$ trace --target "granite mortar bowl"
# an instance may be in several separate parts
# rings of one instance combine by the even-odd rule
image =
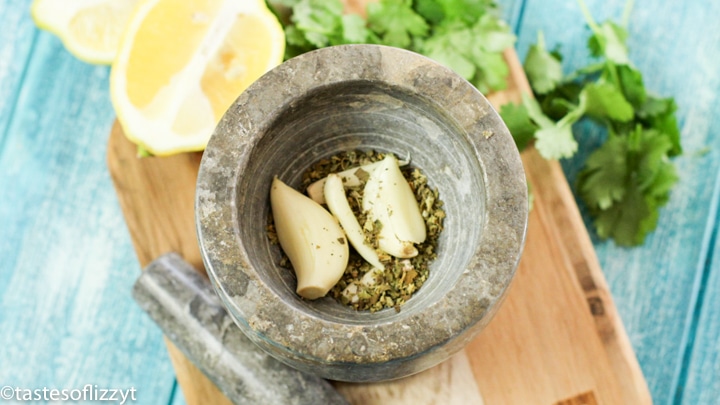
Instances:
[[[416,373],[437,364],[464,347],[487,324],[499,306],[516,269],[524,241],[528,211],[526,182],[520,158],[509,132],[489,103],[473,86],[452,71],[423,56],[400,49],[371,45],[347,45],[317,50],[289,60],[261,77],[238,98],[221,120],[203,156],[197,185],[196,218],[201,252],[212,283],[234,320],[250,339],[273,356],[295,368],[333,380],[365,382],[393,379]],[[398,312],[390,308],[373,313],[349,308],[328,297],[313,301],[303,300],[295,292],[296,283],[293,271],[279,267],[280,247],[269,243],[266,230],[271,182],[274,176],[299,189],[302,173],[318,159],[354,149],[388,152],[407,158],[427,175],[430,184],[438,189],[447,215],[428,281]]]

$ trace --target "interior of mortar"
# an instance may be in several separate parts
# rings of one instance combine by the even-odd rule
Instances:
[[[390,322],[415,314],[440,300],[458,281],[464,271],[473,271],[471,259],[478,245],[485,224],[485,193],[483,164],[468,136],[450,116],[439,109],[434,102],[403,88],[368,81],[352,81],[320,88],[288,103],[270,123],[253,150],[248,165],[239,177],[236,191],[246,195],[236,208],[245,225],[236,229],[239,240],[249,254],[251,263],[261,280],[274,291],[281,300],[307,314],[334,322],[367,325],[382,322]],[[401,158],[410,157],[411,166],[420,168],[433,188],[438,188],[447,215],[439,242],[437,257],[431,264],[429,278],[418,292],[402,306],[400,313],[390,308],[376,312],[358,311],[339,303],[329,296],[313,301],[304,300],[295,293],[296,281],[292,270],[280,267],[280,246],[270,244],[266,231],[266,223],[270,209],[269,192],[274,175],[299,190],[303,172],[319,159],[354,149],[390,152]]]

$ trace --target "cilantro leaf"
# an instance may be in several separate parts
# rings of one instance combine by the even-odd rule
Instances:
[[[675,113],[677,109],[675,101],[671,98],[659,98],[652,96],[648,96],[646,101],[637,113],[640,119],[643,124],[660,132],[668,138],[672,145],[669,156],[677,156],[683,152],[680,140],[680,133]]]
[[[642,73],[628,65],[618,65],[617,70],[620,87],[628,102],[630,102],[634,109],[638,109],[646,102],[647,96],[643,81]]]
[[[597,212],[594,222],[595,228],[600,238],[605,239],[609,237],[613,238],[618,245],[623,246],[632,246],[641,244],[647,233],[656,226],[658,214],[655,207],[651,207],[648,201],[643,198],[641,192],[631,184],[628,188],[628,194],[624,199],[610,207],[609,209]]]
[[[607,21],[600,25],[596,23],[583,0],[578,0],[579,4],[587,22],[593,33],[588,42],[588,47],[592,56],[597,57],[603,56],[615,64],[629,64],[628,50],[626,43],[628,35],[627,30],[611,21]]]
[[[370,42],[371,32],[366,26],[366,22],[361,16],[353,14],[343,15],[343,4],[338,0],[288,0],[284,2],[292,6],[292,14],[289,22],[285,26],[286,48],[285,59],[290,58],[311,50],[327,46],[354,43],[361,43]]]
[[[471,83],[480,91],[485,95],[492,91],[501,90],[507,87],[507,78],[509,71],[504,59],[500,53],[475,50],[472,54],[473,60],[477,67],[476,75],[471,79]],[[482,63],[478,63],[481,59]]]
[[[513,45],[516,37],[509,31],[509,27],[503,22],[489,14],[485,14],[472,26],[471,31],[473,41],[469,50],[470,58],[477,68],[476,74],[471,81],[480,91],[486,94],[493,90],[500,90],[506,87],[509,70],[501,52]]]
[[[583,84],[573,81],[568,82],[563,82],[558,85],[550,93],[544,94],[538,94],[537,98],[542,108],[542,110],[546,115],[554,120],[559,120],[575,107],[579,102],[579,96],[583,88]]]
[[[674,101],[670,98],[659,98],[652,96],[646,98],[646,101],[637,109],[637,115],[642,119],[647,119],[658,116],[663,115],[669,112],[674,112]]]
[[[342,35],[342,39],[334,41],[333,45],[356,43],[364,43],[369,39],[370,32],[365,25],[365,21],[361,16],[354,14],[346,14],[341,17]]]
[[[650,190],[657,186],[656,180],[657,174],[663,167],[668,166],[667,157],[672,145],[667,137],[655,130],[649,130],[638,127],[633,135],[638,138],[636,146],[630,150],[636,154],[637,163],[638,183],[639,188],[643,190]],[[652,194],[657,194],[656,191]]]
[[[536,141],[535,146],[540,154],[546,159],[553,159],[568,158],[573,156],[577,150],[578,145],[572,134],[572,124],[563,124],[538,130],[535,134]]]
[[[432,25],[439,24],[445,17],[445,13],[442,5],[436,0],[417,0],[415,3],[415,9],[419,15],[420,15]]]
[[[423,54],[444,64],[472,83],[483,93],[504,88],[509,70],[501,53],[515,42],[515,38],[505,23],[492,13],[496,8],[494,0],[385,0],[367,3],[367,19],[354,15],[343,15],[343,6],[339,0],[280,0],[283,5],[292,7],[292,13],[288,23],[287,19],[281,19],[285,23],[286,45],[286,59],[311,50],[333,45],[353,43],[375,43],[403,48]]]
[[[471,30],[458,22],[451,22],[437,27],[433,35],[422,42],[420,52],[421,53],[437,61],[453,70],[467,80],[472,80],[477,70],[476,66],[471,59],[468,51],[473,43],[473,38]]]
[[[296,5],[300,0],[273,0],[272,3],[266,3],[271,6],[272,6],[272,10],[276,12],[276,5],[284,6],[290,8]]]
[[[307,40],[303,32],[294,25],[287,25],[285,28],[285,33],[286,43],[284,59],[286,60],[317,48]]]
[[[334,35],[338,30],[340,26],[343,9],[342,3],[338,0],[302,0],[293,6],[293,12],[291,20],[299,30],[303,33],[305,38],[309,43],[318,48],[324,47],[330,45],[330,37]]]
[[[546,50],[543,33],[539,30],[538,35],[537,43],[530,47],[523,66],[533,90],[539,94],[545,94],[555,89],[558,83],[562,80],[563,76],[562,67],[559,59],[554,55]]]
[[[369,27],[381,38],[382,44],[398,47],[405,48],[411,46],[411,36],[425,37],[428,33],[429,27],[426,21],[412,9],[412,0],[385,0],[377,3],[370,3],[367,5],[368,21]]]
[[[537,128],[531,121],[527,110],[522,104],[518,105],[511,103],[506,103],[501,107],[500,114],[507,127],[512,135],[517,147],[520,151],[524,150],[528,143],[534,138],[534,134]]]
[[[528,114],[531,120],[537,124],[541,128],[546,128],[554,126],[555,122],[544,114],[538,102],[528,95],[523,93],[522,98],[522,102],[523,106],[527,109]]]
[[[634,131],[628,134],[611,135],[609,139],[589,157],[583,170],[578,177],[578,188],[581,196],[595,216],[594,223],[599,236],[603,238],[611,237],[620,245],[632,246],[642,243],[647,234],[656,227],[658,216],[658,209],[668,201],[670,190],[678,179],[674,167],[666,158],[672,146],[671,142],[658,131],[644,129],[639,125]]]
[[[626,122],[630,120],[634,117],[634,111],[632,106],[627,101],[620,90],[616,86],[611,83],[589,83],[584,88],[580,94],[580,103],[585,106],[585,113],[592,117],[600,119],[606,118],[622,122]]]
[[[626,192],[625,181],[627,174],[627,144],[624,138],[617,136],[610,136],[606,142],[589,156],[585,163],[585,167],[579,177],[579,190],[587,205],[594,210],[606,210],[624,197]]]
[[[472,32],[475,37],[475,42],[476,46],[472,49],[481,49],[487,52],[494,53],[499,53],[514,45],[516,38],[510,31],[509,26],[503,21],[489,14],[483,14],[472,26]]]
[[[505,88],[508,68],[500,52],[511,46],[515,40],[514,35],[510,33],[506,24],[486,13],[471,26],[458,19],[447,19],[433,28],[432,35],[418,43],[418,51],[450,68],[477,87],[482,92],[486,94],[491,90],[497,90]]]
[[[471,80],[475,75],[476,69],[475,65],[470,59],[467,51],[472,45],[473,40],[471,30],[459,23],[447,23],[435,28],[433,35],[420,43],[420,53],[445,65],[467,80]]]
[[[592,55],[597,57],[602,56],[617,64],[629,64],[628,50],[626,44],[628,34],[625,29],[610,21],[607,21],[593,29],[594,35],[589,38],[588,45]]]
[[[572,125],[582,116],[583,110],[581,105],[568,112],[560,121],[556,122],[544,115],[538,102],[527,95],[523,94],[523,105],[526,109],[531,120],[540,127],[535,134],[536,141],[535,146],[540,154],[547,159],[558,159],[572,157],[577,150],[578,146],[572,132]]]
[[[285,29],[285,37],[287,45],[296,47],[305,48],[312,47],[312,45],[306,38],[304,34],[297,26],[293,25],[288,25]]]
[[[669,195],[672,188],[679,179],[679,177],[676,172],[675,166],[674,166],[663,159],[663,163],[657,168],[653,181],[647,186],[647,194],[656,200],[659,206],[666,204],[669,200]]]
[[[495,7],[494,1],[490,0],[437,0],[444,12],[445,19],[462,21],[470,26],[488,13],[488,11],[494,9]]]

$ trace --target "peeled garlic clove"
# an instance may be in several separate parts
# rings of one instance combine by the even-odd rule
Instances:
[[[348,244],[343,231],[333,216],[319,204],[275,178],[272,183],[270,195],[271,208],[280,245],[292,264],[297,277],[297,293],[306,299],[316,299],[326,295],[329,290],[340,280],[347,266],[349,254]]]
[[[337,173],[341,178],[344,187],[353,187],[361,185],[364,179],[375,170],[375,168],[382,162],[380,161],[352,168]],[[325,204],[326,202],[324,195],[324,187],[327,177],[326,177],[309,185],[306,190],[308,194],[312,199],[320,204]],[[409,160],[399,161],[400,166],[408,164]]]
[[[401,240],[410,241],[416,243],[421,243],[425,241],[426,237],[426,226],[416,199],[414,194],[410,186],[400,170],[397,160],[394,156],[390,155],[381,161],[382,165],[375,169],[380,181],[383,183],[380,195],[388,207],[389,213],[389,218],[396,236]]]
[[[378,284],[378,280],[382,275],[382,270],[370,269],[363,276],[360,281],[361,284],[365,286],[373,286]]]
[[[356,284],[351,283],[343,290],[342,295],[346,298],[347,298],[350,303],[357,303],[359,300],[358,292],[358,288]]]
[[[365,243],[365,235],[347,200],[341,177],[337,174],[330,174],[326,179],[324,186],[324,197],[330,211],[340,223],[346,234],[348,239],[357,252],[369,263],[374,267],[380,269],[384,269],[384,265],[380,261],[377,253],[372,247]]]
[[[387,203],[385,199],[385,195],[394,188],[387,186],[387,177],[384,173],[390,172],[390,166],[398,163],[392,156],[392,160],[384,159],[381,164],[371,175],[366,184],[363,195],[363,210],[368,212],[371,219],[380,223],[380,229],[378,233],[378,244],[380,249],[393,256],[400,258],[409,258],[414,257],[419,253],[410,240],[401,240],[398,236],[396,228],[397,222],[391,220],[391,215],[397,215],[396,210],[404,208],[397,205],[393,206]],[[403,181],[407,184],[404,178],[403,176]]]

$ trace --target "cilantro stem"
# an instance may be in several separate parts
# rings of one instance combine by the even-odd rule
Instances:
[[[319,29],[314,27],[301,24],[297,24],[297,27],[307,33],[316,33],[328,36],[332,35],[334,32],[334,28],[330,27]]]
[[[596,73],[602,71],[605,66],[605,62],[600,62],[593,64],[580,68],[574,72],[568,75],[563,81],[570,82],[587,75],[591,75]]]
[[[627,0],[625,4],[625,5],[622,18],[622,26],[627,29],[627,28],[629,24],[630,15],[634,6],[634,0]]]
[[[600,28],[593,18],[584,0],[578,0],[579,5],[584,16],[586,20],[591,29],[596,35],[600,35]],[[631,1],[633,0],[628,0]]]
[[[625,90],[622,82],[621,82],[617,68],[617,65],[610,60],[609,59],[605,61],[607,69],[607,70],[610,74],[612,78],[613,83],[620,89],[622,90],[623,94],[625,94]]]
[[[575,108],[571,110],[563,117],[557,122],[557,126],[560,127],[571,126],[581,118],[584,114],[586,110],[586,102],[582,98],[579,104]]]
[[[538,47],[544,50],[545,49],[546,49],[543,31],[539,29],[537,39],[537,43]]]

